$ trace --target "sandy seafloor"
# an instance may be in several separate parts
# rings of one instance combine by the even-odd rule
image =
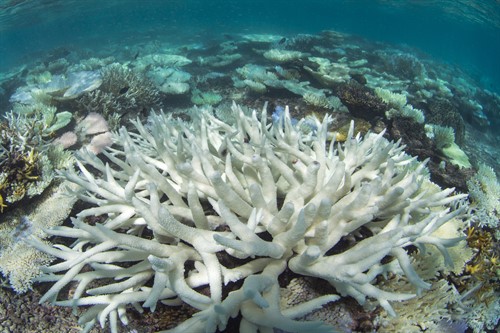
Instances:
[[[223,118],[233,102],[258,111],[267,103],[268,117],[288,105],[293,118],[333,114],[330,132],[344,134],[352,119],[361,133],[386,131],[385,138],[406,144],[405,151],[421,160],[429,159],[430,178],[441,187],[454,187],[457,192],[470,193],[471,217],[461,230],[471,254],[452,272],[442,273],[432,281],[443,288],[431,292],[448,298],[452,290],[463,295],[476,287],[475,293],[463,300],[458,296],[443,305],[447,310],[436,315],[426,312],[419,318],[409,309],[432,305],[433,300],[421,298],[422,303],[409,303],[405,316],[392,322],[375,305],[366,310],[349,297],[307,318],[326,320],[343,332],[447,332],[493,332],[498,329],[499,301],[498,225],[500,188],[496,179],[500,173],[500,95],[464,68],[436,59],[416,48],[376,41],[333,30],[325,30],[312,33],[276,33],[255,32],[215,34],[206,31],[196,35],[167,37],[152,28],[140,37],[111,41],[98,49],[65,45],[38,52],[37,57],[0,72],[0,112],[10,116],[2,121],[2,141],[0,189],[2,212],[0,216],[0,267],[3,273],[0,295],[0,332],[78,332],[80,327],[71,309],[37,303],[50,284],[27,282],[16,276],[26,262],[20,262],[18,267],[9,261],[10,250],[46,222],[32,220],[30,226],[23,226],[23,216],[35,217],[38,205],[52,195],[61,180],[55,176],[56,163],[46,164],[42,158],[56,142],[63,143],[67,157],[83,148],[93,149],[98,155],[108,144],[92,140],[102,132],[115,131],[137,118],[145,119],[151,110],[162,110],[188,122],[193,106],[214,108],[215,114]],[[173,309],[160,305],[155,313],[140,314],[131,309],[129,315],[130,323],[123,332],[153,332],[168,328],[190,316],[194,310],[185,305]],[[108,127],[96,133],[84,133],[85,120],[89,113],[104,116]],[[328,292],[332,287],[305,278],[299,282],[307,295]],[[71,202],[65,208],[72,217],[85,207],[81,202]],[[40,110],[52,107],[53,117],[40,126]],[[440,137],[432,128],[446,128],[453,133],[453,138]],[[54,114],[68,110],[71,119],[59,123]],[[72,144],[63,142],[63,133],[77,133]],[[230,321],[227,332],[237,332],[237,318]],[[18,294],[11,289],[13,279],[20,290],[27,283],[27,288]],[[478,178],[478,171],[482,166],[489,178]],[[69,225],[69,217],[51,223]],[[295,276],[286,276],[281,282],[284,287]],[[18,134],[28,141],[11,140]],[[95,326],[90,332],[108,331]],[[454,152],[447,150],[453,144]],[[474,180],[478,186],[471,188]]]

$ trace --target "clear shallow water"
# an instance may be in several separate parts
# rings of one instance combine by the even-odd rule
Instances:
[[[155,39],[183,42],[194,41],[202,42],[225,33],[245,32],[283,34],[304,33],[315,33],[325,29],[333,29],[362,36],[373,40],[407,45],[421,50],[442,61],[457,65],[471,73],[489,90],[500,91],[500,68],[498,59],[500,54],[500,5],[498,1],[322,1],[315,0],[311,1],[166,1],[150,0],[144,1],[122,0],[98,1],[94,0],[78,1],[0,1],[0,72],[33,60],[42,53],[60,47],[76,49],[88,48],[96,52],[105,52],[105,47],[111,44],[128,44],[142,40]]]

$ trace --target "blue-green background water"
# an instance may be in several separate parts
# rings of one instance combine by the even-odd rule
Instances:
[[[31,1],[0,1],[0,71],[6,71],[13,67],[35,59],[41,54],[60,47],[71,49],[87,48],[94,52],[105,52],[109,44],[125,46],[134,42],[150,39],[167,40],[175,42],[203,42],[225,33],[271,33],[276,34],[315,33],[325,29],[333,29],[367,38],[371,40],[407,45],[422,51],[441,61],[456,65],[467,71],[490,90],[500,92],[500,2],[494,0],[472,1],[459,0],[429,1],[383,1],[367,0],[363,1],[319,0],[300,1],[294,0],[212,1],[192,0],[180,1],[142,0],[45,0]]]

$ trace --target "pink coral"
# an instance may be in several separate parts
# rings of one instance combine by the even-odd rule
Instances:
[[[64,149],[68,148],[76,144],[77,142],[77,135],[73,132],[70,131],[66,132],[59,137],[55,139],[53,143],[62,145]]]
[[[112,136],[110,132],[106,132],[97,135],[93,137],[89,145],[87,145],[87,149],[97,155],[98,154],[113,143]]]
[[[89,113],[77,126],[77,131],[81,132],[84,135],[89,135],[107,132],[109,130],[107,122],[103,116],[97,113]]]

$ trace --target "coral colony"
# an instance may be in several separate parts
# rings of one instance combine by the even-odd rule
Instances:
[[[456,70],[377,44],[368,60],[357,39],[330,30],[318,35],[300,35],[290,38],[268,35],[242,35],[209,48],[198,45],[141,47],[133,56],[90,58],[71,63],[64,58],[34,65],[11,75],[8,84],[11,110],[0,124],[0,268],[3,283],[17,293],[0,289],[5,300],[43,290],[40,303],[13,301],[0,310],[2,332],[47,331],[42,319],[15,321],[12,314],[66,317],[62,309],[74,310],[81,331],[144,332],[144,327],[158,332],[443,332],[472,330],[476,333],[497,328],[500,308],[497,286],[500,275],[498,228],[500,185],[484,151],[466,142],[479,128],[500,126],[497,114],[500,96],[475,86],[465,76],[458,81]],[[68,332],[69,322],[59,320],[54,332]]]
[[[90,153],[81,152],[78,162],[80,173],[69,171],[63,175],[81,188],[73,193],[94,206],[78,213],[71,227],[56,227],[47,233],[76,240],[71,247],[59,245],[54,249],[34,238],[29,241],[32,245],[61,259],[59,263],[46,268],[41,280],[55,283],[40,301],[51,301],[64,306],[91,306],[81,317],[80,323],[89,329],[97,320],[104,326],[109,317],[112,332],[117,332],[117,321],[127,324],[126,305],[134,304],[154,310],[159,301],[172,304],[182,301],[201,311],[172,332],[213,332],[224,329],[229,318],[241,314],[240,332],[276,328],[286,331],[332,331],[319,322],[301,322],[293,320],[340,297],[336,295],[326,295],[288,309],[280,309],[278,277],[287,269],[297,274],[321,278],[331,283],[341,296],[351,296],[363,305],[367,297],[376,299],[385,310],[395,316],[390,302],[406,300],[415,296],[377,288],[372,281],[378,276],[401,271],[419,292],[430,287],[415,271],[404,247],[436,246],[449,264],[453,264],[445,248],[455,245],[461,238],[444,239],[431,235],[443,224],[465,212],[462,208],[450,210],[449,205],[466,195],[449,196],[453,189],[440,190],[426,178],[424,166],[403,152],[399,144],[389,142],[379,134],[370,134],[363,138],[354,135],[352,126],[344,146],[327,142],[329,117],[317,122],[316,134],[306,134],[300,131],[300,124],[293,125],[288,111],[284,111],[275,125],[268,125],[266,110],[247,116],[234,104],[232,109],[238,122],[231,127],[202,109],[192,128],[163,114],[152,114],[147,127],[139,121],[135,122],[135,131],[120,130],[113,139],[120,146],[103,152],[110,163],[105,163]],[[344,237],[359,235],[363,228],[370,235],[335,254],[328,253]],[[79,281],[72,299],[59,301],[58,294],[71,281]],[[244,261],[239,266],[227,267],[221,264],[218,254],[231,256]],[[108,215],[104,222],[92,226],[84,223],[85,216]],[[243,286],[223,297],[222,286],[241,280]],[[209,286],[209,295],[200,294],[195,288]],[[104,175],[97,178],[89,172],[89,165]],[[387,263],[382,261],[390,255],[396,260]],[[99,287],[89,288],[97,280]]]

